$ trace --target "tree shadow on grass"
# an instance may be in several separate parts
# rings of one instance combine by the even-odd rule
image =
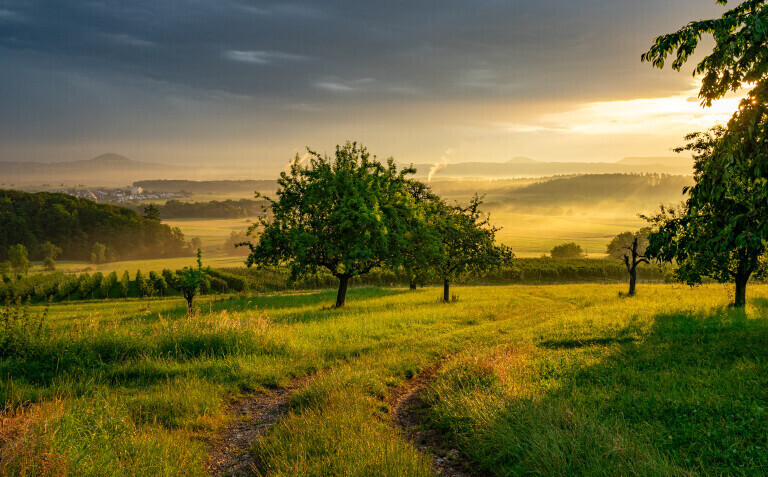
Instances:
[[[710,313],[660,314],[654,317],[651,328],[636,339],[625,336],[621,330],[606,336],[544,341],[538,345],[544,350],[534,378],[549,383],[534,397],[511,397],[497,412],[483,412],[483,424],[474,429],[462,414],[437,422],[450,435],[471,436],[460,443],[465,454],[485,471],[499,476],[532,473],[569,475],[652,474],[672,475],[689,473],[722,474],[764,474],[768,469],[768,323],[762,300],[752,300],[749,314],[726,307]],[[478,397],[461,402],[480,402],[484,393],[497,393],[491,388],[471,394]],[[481,366],[476,371],[481,376],[488,371]]]

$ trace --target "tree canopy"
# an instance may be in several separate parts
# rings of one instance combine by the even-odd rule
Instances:
[[[509,263],[514,256],[510,248],[495,243],[495,235],[500,229],[490,224],[490,217],[479,210],[483,200],[476,195],[467,206],[454,205],[450,206],[441,199],[433,199],[427,222],[438,238],[436,251],[430,254],[431,265],[444,283],[443,302],[451,301],[449,290],[451,281],[467,273],[482,273]]]
[[[407,175],[416,172],[409,167],[398,172],[392,158],[384,165],[372,157],[366,148],[354,142],[348,142],[342,146],[337,146],[334,156],[322,155],[308,148],[308,157],[303,159],[297,154],[288,172],[283,172],[278,180],[277,199],[265,198],[269,202],[270,215],[261,218],[248,232],[259,239],[257,244],[245,243],[251,250],[246,262],[247,266],[289,264],[292,279],[315,273],[323,267],[339,279],[336,307],[344,306],[348,281],[354,276],[367,273],[375,267],[387,265],[395,267],[402,263],[406,240],[408,219],[414,212],[414,202],[406,186],[408,182]]]
[[[550,255],[552,258],[563,259],[582,258],[586,257],[586,253],[584,251],[581,246],[573,242],[568,243],[564,243],[556,246],[550,251]]]
[[[701,60],[694,69],[693,75],[703,75],[702,83],[699,94],[703,104],[709,106],[715,100],[721,98],[730,91],[735,91],[746,85],[759,85],[765,81],[768,74],[768,6],[764,0],[747,0],[725,13],[719,18],[691,22],[676,32],[657,37],[648,52],[642,55],[641,60],[651,62],[655,67],[664,68],[668,56],[673,56],[671,67],[678,72],[689,59],[699,45],[704,35],[711,35],[715,43],[712,52]],[[728,0],[715,0],[719,4],[726,5]]]
[[[33,194],[14,190],[0,190],[0,261],[8,256],[9,246],[22,243],[29,251],[30,259],[45,258],[44,251],[38,246],[48,241],[62,249],[61,258],[67,259],[88,260],[96,242],[105,244],[107,253],[121,259],[189,256],[193,253],[180,230],[161,223],[156,220],[148,220],[131,210],[107,204],[102,204],[61,193],[38,192]]]
[[[674,55],[672,67],[678,71],[694,52],[704,34],[711,34],[715,42],[713,49],[694,69],[694,74],[704,75],[699,95],[705,107],[728,92],[747,86],[754,86],[725,127],[716,126],[708,131],[687,135],[688,145],[677,150],[689,150],[694,156],[694,186],[683,191],[689,195],[680,208],[663,208],[659,214],[648,218],[657,229],[649,238],[648,256],[677,262],[677,277],[691,284],[700,283],[703,277],[710,277],[722,282],[734,281],[736,285],[734,305],[744,307],[747,281],[758,266],[759,258],[765,251],[768,240],[768,187],[766,173],[768,166],[768,81],[768,6],[764,1],[746,0],[717,19],[691,22],[677,32],[656,38],[650,50],[641,57],[660,69],[668,56]],[[728,0],[717,0],[725,6]]]
[[[745,306],[747,281],[757,268],[760,257],[765,253],[768,240],[768,184],[765,173],[768,167],[768,148],[765,140],[768,127],[768,108],[765,100],[751,101],[747,99],[726,127],[716,127],[707,132],[688,135],[689,143],[684,149],[694,152],[696,184],[687,191],[689,197],[680,208],[662,209],[660,213],[648,218],[657,229],[649,238],[648,256],[677,262],[677,277],[690,284],[700,283],[703,277],[710,277],[721,282],[736,282],[734,306]],[[761,97],[765,87],[761,86],[751,93],[750,97]]]

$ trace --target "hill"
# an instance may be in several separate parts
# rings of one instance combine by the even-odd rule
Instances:
[[[586,213],[594,215],[633,215],[656,210],[660,203],[679,203],[683,198],[682,189],[693,184],[692,176],[661,174],[587,174],[589,175],[560,176],[538,179],[506,179],[487,181],[445,180],[433,181],[430,185],[435,192],[453,200],[465,201],[476,192],[485,196],[486,210],[545,215],[566,215]]]
[[[276,171],[269,171],[258,165],[250,165],[244,166],[220,164],[209,166],[182,166],[175,164],[165,164],[137,161],[112,152],[86,160],[62,162],[8,162],[0,161],[0,187],[13,188],[23,186],[47,184],[51,186],[72,186],[76,185],[101,186],[125,186],[141,179],[187,179],[191,180],[214,179],[224,179],[235,177],[259,178],[276,175]]]
[[[496,179],[505,178],[542,177],[560,175],[591,174],[642,174],[653,173],[683,175],[689,175],[693,173],[691,160],[683,158],[626,158],[614,163],[602,162],[546,162],[538,161],[528,158],[515,158],[507,162],[471,162],[448,164],[441,164],[433,174],[432,178],[492,178]],[[435,164],[413,164],[417,171],[417,177],[427,177]]]
[[[0,260],[7,260],[9,247],[16,244],[24,244],[33,259],[40,258],[38,253],[39,245],[49,241],[62,248],[62,259],[88,260],[96,241],[107,246],[107,255],[117,259],[176,257],[188,255],[192,253],[180,229],[170,227],[155,220],[146,219],[134,211],[112,205],[95,203],[89,200],[76,198],[67,194],[41,192],[33,194],[19,191],[0,189],[0,242]]]

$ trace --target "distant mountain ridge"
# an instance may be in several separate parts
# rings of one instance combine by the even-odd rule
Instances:
[[[279,172],[274,168],[267,168],[257,165],[248,166],[238,165],[186,166],[137,161],[115,153],[105,153],[90,159],[65,162],[0,162],[0,188],[29,185],[74,186],[80,185],[117,187],[126,186],[140,180],[190,180],[201,181],[224,180],[266,180],[277,176]],[[671,157],[626,157],[615,163],[601,162],[545,162],[521,156],[502,162],[471,162],[447,164],[414,164],[417,170],[417,177],[426,178],[433,169],[433,178],[490,178],[543,177],[559,175],[625,173],[662,173],[680,175],[692,175],[692,162],[689,158]]]
[[[216,180],[237,178],[254,179],[277,175],[272,171],[268,172],[259,167],[254,167],[227,165],[205,166],[184,166],[137,161],[115,153],[105,153],[91,159],[63,162],[0,162],[0,187],[49,184],[55,187],[62,183],[69,187],[81,184],[89,186],[127,186],[138,180],[160,179]]]

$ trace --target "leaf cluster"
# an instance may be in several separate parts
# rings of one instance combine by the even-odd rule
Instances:
[[[402,263],[403,251],[406,245],[406,230],[415,205],[409,193],[406,175],[416,172],[409,167],[398,172],[392,158],[383,165],[363,147],[348,141],[344,146],[337,146],[334,156],[321,155],[309,149],[306,158],[296,156],[287,172],[283,172],[278,180],[277,199],[266,198],[271,215],[263,217],[249,229],[249,234],[259,237],[258,244],[244,243],[251,251],[246,263],[250,265],[275,265],[289,262],[293,279],[318,272],[319,268],[325,268],[337,277],[363,274],[378,266],[396,266]]]
[[[725,127],[716,127],[705,133],[696,133],[686,136],[690,143],[680,150],[692,151],[695,161],[695,185],[686,191],[688,198],[680,208],[663,208],[659,214],[648,218],[657,231],[651,235],[648,250],[649,255],[668,261],[675,260],[679,264],[678,275],[688,283],[699,283],[705,275],[723,282],[730,281],[737,277],[748,277],[756,268],[760,257],[765,252],[768,239],[768,181],[765,174],[768,169],[768,88],[761,83],[741,103],[739,109]]]
[[[667,57],[673,56],[671,67],[678,71],[690,58],[705,35],[711,35],[715,42],[714,50],[698,63],[694,70],[693,75],[703,75],[702,85],[699,94],[703,105],[710,106],[712,101],[720,98],[730,91],[735,91],[748,84],[757,84],[765,81],[768,70],[768,6],[764,0],[747,0],[715,19],[693,21],[676,32],[657,37],[649,50],[641,56],[641,60],[652,63],[655,67],[663,68]],[[718,4],[726,5],[728,0],[716,0]]]

